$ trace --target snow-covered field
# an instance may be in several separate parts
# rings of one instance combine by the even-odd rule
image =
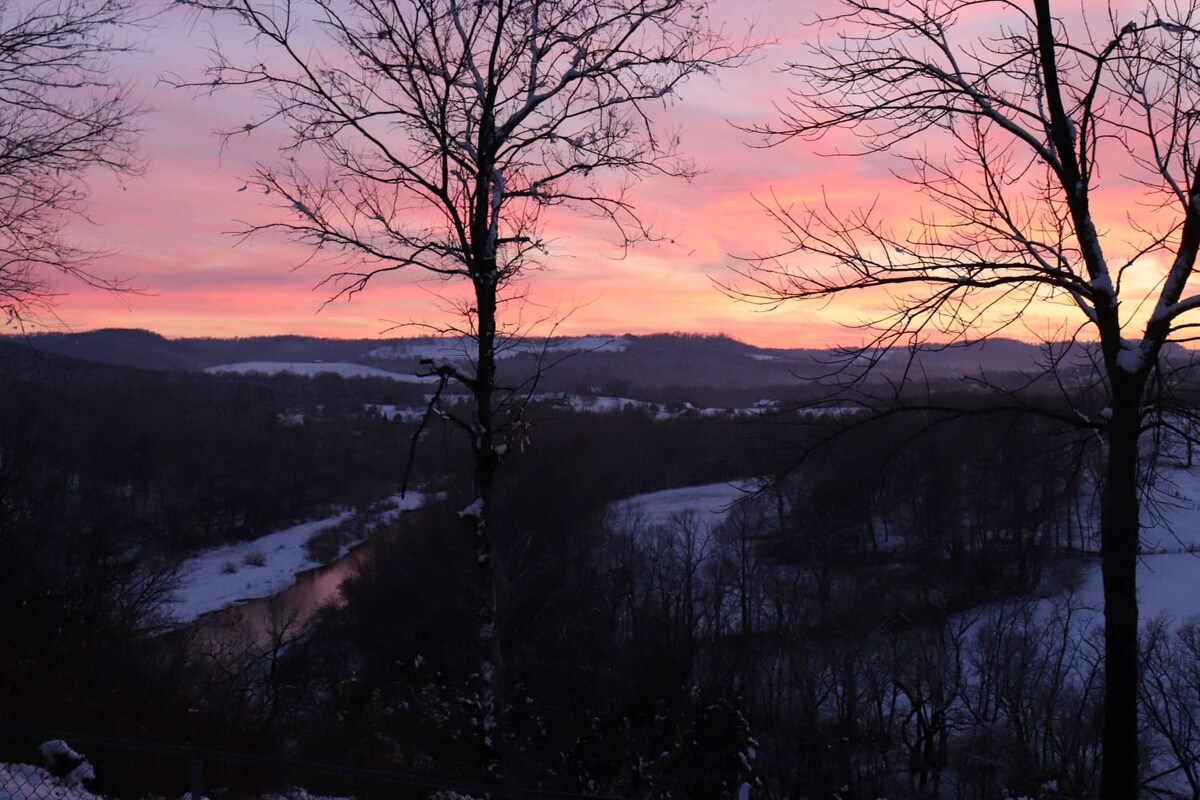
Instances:
[[[635,495],[613,504],[613,511],[619,515],[638,515],[648,526],[668,526],[678,515],[693,514],[709,531],[725,519],[733,503],[757,489],[760,483],[759,479],[744,479],[737,481],[698,485]]]
[[[437,376],[422,376],[398,373],[367,366],[345,362],[285,362],[259,361],[257,362],[246,362],[208,367],[204,371],[210,373],[236,373],[240,374],[257,373],[268,375],[283,373],[311,376],[327,373],[337,374],[343,377],[378,377],[402,382],[417,383],[438,382]]]
[[[669,406],[659,403],[623,397],[596,395],[580,395],[560,393],[542,393],[533,395],[530,400],[536,403],[544,403],[551,406],[567,408],[575,412],[604,414],[621,412],[630,409],[644,410],[660,420],[672,419],[689,415],[697,415],[706,417],[735,416],[760,416],[777,411],[779,407],[777,401],[766,399],[758,400],[752,408],[698,407],[686,402]],[[817,409],[808,413],[840,415],[846,412],[839,409]]]
[[[350,511],[326,519],[308,522],[249,541],[210,549],[185,561],[179,568],[180,584],[166,610],[171,620],[177,623],[192,622],[202,615],[247,600],[275,595],[292,585],[298,573],[319,565],[310,558],[305,544],[314,534],[335,526],[351,516]],[[428,497],[416,491],[402,497],[397,495],[389,499],[394,506],[375,518],[385,524],[403,511],[419,508]]]
[[[364,407],[368,412],[372,412],[391,422],[398,419],[404,422],[418,422],[426,415],[426,407],[404,407],[387,404],[369,404]]]
[[[630,340],[623,337],[586,336],[556,338],[548,340],[534,338],[515,341],[498,341],[496,357],[503,358],[526,354],[584,352],[624,352],[630,344]],[[417,341],[401,345],[384,345],[367,352],[363,356],[380,360],[397,359],[470,360],[476,344],[468,338],[446,338],[437,340]]]
[[[1160,472],[1159,481],[1152,495],[1152,503],[1142,505],[1142,552],[1137,572],[1140,620],[1147,622],[1165,613],[1178,623],[1200,614],[1200,468],[1163,467]],[[1100,611],[1103,606],[1103,589],[1098,559],[1089,569],[1076,597],[1095,611],[1095,623],[1100,624]]]
[[[1187,550],[1200,548],[1200,466],[1189,469],[1181,467],[1162,467],[1150,503],[1143,506],[1141,519],[1143,527],[1141,538],[1143,553],[1179,553]]]
[[[587,414],[614,414],[629,410],[637,410],[645,412],[657,420],[668,420],[694,416],[709,417],[761,417],[788,411],[787,407],[772,399],[760,399],[753,406],[740,408],[718,407],[697,407],[690,403],[666,404],[618,396],[569,394],[561,392],[544,392],[531,395],[528,399],[532,404]],[[419,421],[426,413],[426,407],[373,404],[365,408],[390,420],[399,419],[405,422]],[[860,408],[849,406],[815,407],[798,412],[811,417],[841,417],[861,412]],[[460,395],[441,399],[443,403],[450,404],[464,401]]]
[[[1177,623],[1200,613],[1200,466],[1191,470],[1171,467],[1163,469],[1153,508],[1143,509],[1143,554],[1138,568],[1140,618],[1147,622],[1166,612]],[[748,479],[729,483],[708,484],[635,495],[613,504],[612,510],[619,515],[638,515],[647,526],[669,526],[673,518],[690,513],[710,530],[726,518],[732,504],[757,488],[758,480]],[[1104,599],[1098,559],[1087,571],[1075,595],[1076,602],[1095,611],[1091,622],[1099,624]]]
[[[543,393],[534,395],[529,399],[535,403],[543,403],[553,406],[567,408],[575,412],[604,414],[611,413],[618,413],[627,409],[639,409],[654,413],[661,417],[663,413],[662,406],[651,402],[622,397],[579,395],[556,393]]]

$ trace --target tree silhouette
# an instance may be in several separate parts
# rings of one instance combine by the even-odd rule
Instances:
[[[483,689],[481,715],[485,740],[492,740],[503,705],[491,510],[496,473],[510,443],[522,433],[522,400],[497,383],[496,359],[518,327],[504,324],[502,308],[521,299],[520,278],[545,263],[549,245],[541,214],[549,207],[563,206],[610,221],[624,244],[652,235],[626,193],[631,179],[657,174],[689,178],[696,173],[674,134],[659,131],[652,114],[690,77],[743,62],[751,48],[725,39],[696,0],[377,0],[281,2],[179,0],[183,5],[235,16],[252,32],[257,54],[242,60],[217,47],[205,87],[238,85],[257,90],[264,111],[230,136],[280,122],[288,133],[281,164],[260,166],[249,183],[277,199],[284,217],[245,232],[275,231],[341,260],[324,283],[334,297],[352,297],[380,274],[412,271],[452,283],[442,294],[458,304],[459,321],[442,332],[466,336],[466,360],[430,362],[430,372],[467,388],[472,399],[468,416],[443,407],[439,413],[457,422],[472,442],[474,499],[460,514],[477,542]]]
[[[1105,614],[1105,709],[1101,797],[1133,798],[1138,794],[1138,614],[1135,583],[1139,530],[1139,481],[1153,465],[1138,449],[1149,426],[1172,423],[1162,391],[1177,368],[1162,359],[1167,343],[1188,340],[1200,296],[1188,292],[1200,239],[1200,114],[1200,8],[1194,2],[1150,6],[1134,16],[1110,8],[1102,19],[1078,9],[1053,13],[1050,0],[1034,0],[1032,6],[1006,1],[913,0],[879,3],[840,0],[837,13],[824,17],[810,56],[789,68],[800,84],[781,123],[759,129],[773,144],[795,139],[826,141],[845,155],[891,154],[901,161],[903,176],[924,211],[908,228],[891,226],[874,207],[850,215],[826,202],[801,208],[765,203],[788,241],[785,251],[749,262],[733,292],[769,306],[790,300],[830,301],[845,294],[878,290],[890,297],[890,310],[868,322],[867,362],[876,361],[887,347],[952,342],[991,336],[1040,313],[1060,314],[1073,338],[1086,339],[1106,408],[1097,414],[1079,408],[1080,423],[1102,434],[1107,449],[1100,524]],[[1140,210],[1123,203],[1115,218],[1105,215],[1106,190],[1123,199],[1134,190],[1141,190]]]
[[[123,282],[98,275],[92,270],[97,254],[70,241],[64,229],[68,218],[84,216],[88,190],[85,177],[92,168],[102,167],[122,175],[136,175],[141,166],[134,152],[140,108],[129,87],[115,82],[109,70],[109,57],[132,48],[122,36],[142,19],[133,0],[41,0],[23,3],[6,0],[0,3],[0,307],[14,323],[37,308],[46,309],[54,293],[46,273],[60,272],[85,284],[112,290],[124,288]]]

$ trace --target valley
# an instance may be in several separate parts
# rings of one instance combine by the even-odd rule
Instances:
[[[1103,418],[1104,398],[1060,375],[1036,377],[1040,350],[1015,343],[887,355],[926,371],[922,397],[890,397],[886,373],[848,402],[816,376],[832,354],[759,350],[720,337],[614,336],[524,343],[502,359],[499,380],[517,398],[521,424],[500,455],[493,520],[503,666],[505,779],[511,784],[616,796],[856,796],[1023,793],[1049,798],[1093,791],[1101,608],[1097,531],[1098,438],[1070,420]],[[464,527],[474,505],[458,395],[439,391],[422,359],[456,358],[453,341],[165,340],[139,332],[107,332],[0,342],[9,382],[0,421],[5,549],[14,554],[0,583],[6,628],[0,698],[13,722],[116,735],[202,742],[206,747],[486,783],[488,755],[471,739],[479,706],[477,557]],[[1146,734],[1159,792],[1185,792],[1196,736],[1165,721],[1200,712],[1163,681],[1187,673],[1200,569],[1200,476],[1182,439],[1162,442],[1147,482],[1138,593],[1150,652]],[[1030,386],[1025,409],[987,409],[979,387]],[[142,791],[170,778],[147,771],[126,785],[109,770],[105,792]],[[911,410],[877,415],[883,399]]]

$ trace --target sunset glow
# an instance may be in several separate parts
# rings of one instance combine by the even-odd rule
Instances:
[[[546,230],[555,243],[545,269],[531,272],[524,283],[529,303],[508,323],[547,321],[537,332],[558,334],[680,332],[723,333],[760,346],[813,347],[861,341],[861,332],[846,327],[886,311],[886,298],[866,297],[828,309],[797,305],[767,312],[725,297],[713,284],[730,280],[740,259],[779,250],[779,232],[758,203],[773,196],[790,203],[821,201],[849,208],[875,203],[901,226],[914,214],[911,194],[888,172],[893,163],[884,157],[833,158],[800,141],[765,150],[737,126],[774,120],[777,104],[785,103],[790,81],[777,70],[800,53],[807,31],[798,23],[811,9],[763,0],[725,1],[720,9],[735,37],[751,24],[778,43],[764,49],[757,63],[714,81],[693,82],[665,113],[665,124],[682,132],[684,147],[706,171],[691,184],[658,179],[635,186],[634,201],[664,241],[641,244],[622,258],[604,227],[560,213],[548,219]],[[193,80],[202,74],[211,33],[207,21],[166,13],[145,40],[145,53],[117,65],[127,79],[143,88],[150,109],[142,148],[150,164],[146,177],[118,182],[103,173],[93,176],[91,212],[96,225],[74,224],[72,234],[86,245],[109,252],[97,270],[129,279],[139,292],[117,297],[63,283],[55,308],[61,322],[43,316],[38,324],[81,330],[104,327],[142,327],[171,337],[294,334],[363,338],[381,334],[416,335],[421,329],[395,327],[409,322],[443,325],[448,313],[439,296],[453,288],[414,272],[383,275],[352,300],[323,305],[332,292],[319,286],[329,268],[307,261],[309,250],[266,235],[244,242],[229,234],[241,220],[265,220],[276,214],[255,191],[240,191],[254,163],[275,160],[275,144],[268,135],[239,139],[223,150],[212,131],[240,124],[253,106],[252,96],[230,91],[207,97],[161,83],[160,76],[172,74]],[[1030,339],[1060,328],[1072,310],[1051,307],[1004,334]],[[1113,212],[1114,236],[1122,224],[1127,197],[1106,197],[1099,208]]]

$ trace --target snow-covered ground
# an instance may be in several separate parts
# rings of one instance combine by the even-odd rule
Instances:
[[[1147,622],[1165,613],[1178,623],[1200,614],[1200,468],[1163,467],[1150,503],[1143,503],[1141,541],[1142,552],[1137,571],[1137,578],[1140,620]],[[1098,559],[1089,569],[1076,595],[1086,606],[1095,610],[1094,624],[1100,624],[1103,605],[1103,588]]]
[[[419,422],[425,415],[426,407],[404,407],[388,404],[368,404],[364,408],[390,421],[398,419],[404,422]]]
[[[599,395],[580,395],[560,393],[540,393],[532,396],[529,400],[553,406],[568,408],[575,412],[604,414],[617,413],[629,409],[644,410],[660,420],[673,419],[683,416],[696,415],[707,417],[734,416],[760,416],[778,411],[779,405],[777,401],[769,399],[761,399],[750,408],[698,407],[686,402],[669,406],[659,403],[622,397]],[[837,409],[817,409],[806,413],[842,415],[845,410]]]
[[[640,409],[662,416],[664,412],[661,404],[628,398],[597,395],[579,395],[559,393],[541,393],[534,395],[529,399],[533,402],[568,408],[575,412],[604,414],[611,413],[618,413],[627,409]]]
[[[333,527],[352,516],[350,511],[326,519],[308,522],[249,541],[210,549],[185,561],[179,568],[180,584],[166,610],[170,619],[178,624],[192,622],[202,615],[247,600],[275,595],[293,585],[298,573],[319,565],[311,559],[305,545],[314,534]],[[394,506],[375,518],[385,524],[403,511],[421,507],[428,498],[420,492],[411,492],[403,497],[396,495],[389,499]]]
[[[1163,469],[1153,508],[1143,508],[1143,552],[1138,569],[1140,619],[1146,622],[1165,612],[1178,623],[1200,613],[1200,467],[1189,469],[1171,467]],[[635,495],[613,504],[612,509],[618,515],[637,515],[646,526],[669,526],[673,518],[690,513],[710,530],[726,518],[730,505],[758,487],[758,480],[748,479],[729,483],[708,484]],[[1075,597],[1076,602],[1095,611],[1091,621],[1099,625],[1103,602],[1103,593],[1098,559],[1087,571]]]
[[[69,784],[64,780],[57,778],[41,768],[25,764],[0,763],[0,800],[98,800],[98,796],[89,792],[79,784]]]
[[[93,778],[91,766],[86,760],[87,774],[81,779],[73,773],[60,778],[41,768],[26,764],[0,763],[0,800],[103,800],[103,796],[91,793],[84,787],[84,782]],[[267,794],[261,795],[261,800],[353,800],[345,798],[314,795],[300,788],[295,788],[282,795]],[[190,794],[185,793],[182,800],[190,800]]]
[[[343,377],[378,377],[402,382],[417,383],[438,382],[437,376],[422,376],[398,373],[367,366],[345,362],[287,362],[259,361],[257,362],[245,362],[209,367],[204,370],[209,373],[259,373],[269,375],[284,373],[312,376],[325,373],[337,374]]]
[[[1161,467],[1156,485],[1149,504],[1144,504],[1141,519],[1142,523],[1141,544],[1143,553],[1179,553],[1189,550],[1200,549],[1200,466],[1189,469],[1182,467]]]
[[[612,414],[630,410],[639,410],[651,415],[657,420],[667,420],[690,416],[713,417],[762,417],[788,411],[787,407],[772,399],[759,399],[753,406],[741,408],[715,407],[698,407],[690,403],[666,404],[618,396],[569,394],[561,392],[545,392],[530,395],[530,402],[553,408],[567,409],[575,413],[598,414]],[[398,418],[406,422],[419,421],[427,411],[425,407],[374,404],[366,407],[391,420]],[[808,408],[798,412],[811,417],[841,417],[861,412],[860,408],[849,406]],[[462,402],[461,396],[444,397],[442,403]]]
[[[635,495],[613,504],[612,509],[618,515],[638,515],[648,526],[666,526],[679,515],[692,514],[710,530],[725,519],[733,503],[759,487],[760,479],[744,479],[737,481],[698,485]]]
[[[496,358],[503,358],[526,354],[584,352],[624,352],[632,342],[625,337],[584,336],[555,338],[548,340],[533,338],[516,341],[501,341],[497,343]],[[367,352],[363,356],[382,360],[389,359],[405,360],[412,359],[457,360],[470,360],[475,350],[475,341],[465,338],[445,338],[436,340],[417,341],[399,345],[384,345]]]
[[[1165,613],[1177,624],[1193,616],[1200,615],[1200,555],[1187,553],[1142,556],[1137,571],[1139,617],[1144,624]],[[1088,573],[1077,594],[1089,607],[1097,610],[1096,624],[1100,624],[1099,610],[1103,608],[1103,588],[1098,562]]]

